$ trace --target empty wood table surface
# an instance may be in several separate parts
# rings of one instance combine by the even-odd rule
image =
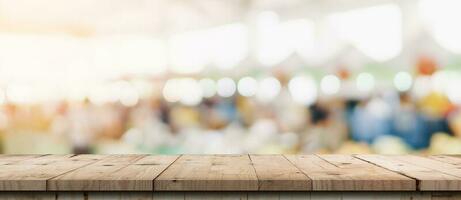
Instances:
[[[51,195],[50,199],[56,199],[61,195],[101,195],[101,192],[110,192],[117,195],[118,199],[127,194],[146,195],[150,200],[156,195],[169,194],[168,198],[179,195],[179,199],[188,199],[185,197],[198,197],[196,192],[205,192],[215,195],[212,199],[221,199],[224,194],[234,196],[238,199],[247,199],[253,195],[268,195],[272,198],[276,192],[277,199],[283,199],[280,194],[301,195],[309,194],[309,199],[314,195],[327,195],[356,192],[361,195],[369,194],[373,196],[378,192],[397,195],[400,200],[405,195],[412,197],[430,195],[427,199],[442,198],[461,192],[461,157],[454,155],[418,156],[410,155],[0,155],[0,197],[24,195],[35,191],[34,195]]]

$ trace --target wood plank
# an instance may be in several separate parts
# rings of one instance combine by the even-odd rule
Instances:
[[[286,157],[296,166],[312,180],[313,190],[318,191],[411,191],[416,189],[416,181],[412,179],[384,169],[371,164],[348,155],[334,155],[328,156],[324,155],[320,156],[312,155],[291,155]]]
[[[54,155],[48,154],[50,155],[45,155],[36,157],[31,159],[26,159],[9,164],[12,165],[49,165],[63,160],[64,159],[72,158],[73,157],[77,155],[71,154],[66,154]]]
[[[432,155],[434,156],[429,156],[428,158],[442,162],[454,165],[458,167],[458,168],[461,167],[461,157],[448,155]]]
[[[391,191],[395,190],[404,191],[412,191],[416,190],[416,180],[391,171],[377,166],[361,160],[354,157],[350,155],[318,155],[323,159],[343,170],[348,174],[351,173],[356,174],[357,177],[352,177],[355,183],[363,184],[371,186],[373,191]],[[368,186],[364,187],[367,188]]]
[[[13,154],[1,154],[0,157],[0,165],[6,165],[11,164],[25,160],[31,159],[43,156],[46,156],[44,155],[34,154],[30,155],[20,154],[17,155]]]
[[[160,191],[230,191],[254,191],[258,190],[258,180],[254,169],[248,155],[206,155],[202,156],[198,155],[183,155],[160,175],[154,182],[154,189]]]
[[[458,177],[460,180],[461,178],[461,168],[458,166],[452,164],[439,161],[425,157],[410,155],[396,155],[395,157],[403,161],[407,161],[415,165],[416,165],[434,170],[438,171],[441,173],[447,174]],[[458,189],[461,190],[461,187]]]
[[[424,191],[456,190],[460,190],[461,184],[460,178],[450,175],[441,172],[430,168],[417,165],[408,159],[400,159],[395,156],[373,155],[356,155],[356,157],[365,160],[374,164],[396,172],[400,173],[418,180],[419,190]]]
[[[443,162],[436,160],[430,158],[412,155],[396,155],[392,157],[395,157],[400,160],[409,162],[415,165],[439,171],[443,173],[452,175],[461,178],[461,169],[457,166],[449,163]]]
[[[99,191],[111,189],[104,186],[110,183],[113,180],[104,180],[104,178],[118,171],[132,163],[146,156],[144,155],[109,155],[101,160],[77,169],[54,178],[47,181],[47,189],[51,191]]]
[[[0,191],[45,191],[47,179],[49,179],[86,165],[93,163],[102,158],[104,156],[98,155],[81,155],[77,156],[71,155],[48,155],[46,156],[38,157],[34,159],[28,159],[0,167]]]
[[[280,155],[249,155],[257,176],[259,185],[259,191],[304,191],[311,190],[311,180],[298,169],[287,160],[284,156]]]
[[[98,179],[105,182],[105,184],[100,186],[100,190],[107,191],[151,191],[154,189],[153,180],[162,172],[176,160],[180,156],[162,156],[160,155],[156,156],[147,156],[115,172],[103,177]]]

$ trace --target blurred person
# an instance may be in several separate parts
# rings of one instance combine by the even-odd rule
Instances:
[[[184,129],[188,129],[193,128],[195,129],[200,128],[200,114],[198,108],[186,106],[178,105],[176,105],[171,107],[170,114],[170,120],[169,118],[171,128],[172,128],[173,133],[176,133],[181,131]]]
[[[258,105],[251,99],[247,97],[242,96],[238,96],[236,99],[236,107],[240,123],[245,126],[247,127],[253,123],[255,118],[256,118],[257,113],[256,113],[258,108],[257,107]]]
[[[289,78],[287,74],[280,70],[275,73],[275,77],[279,80],[282,87],[278,95],[271,105],[273,106],[275,116],[281,131],[284,132],[298,132],[302,131],[305,127],[305,123],[308,119],[308,113],[304,105],[294,102],[292,97],[288,89]]]
[[[229,122],[226,114],[223,114],[221,110],[219,110],[217,106],[218,106],[220,99],[216,98],[209,98],[211,99],[206,99],[201,103],[199,108],[200,112],[200,122],[203,129],[211,129],[216,130],[223,129],[228,123]]]
[[[449,115],[448,118],[450,129],[454,136],[461,139],[461,109],[458,107],[457,109],[452,111]]]
[[[254,124],[249,128],[248,135],[245,140],[245,150],[250,153],[280,153],[283,151],[279,144],[278,146],[279,140],[279,130],[277,124],[273,118],[261,118],[256,120]]]
[[[430,136],[428,133],[423,116],[421,115],[413,101],[409,93],[403,92],[399,94],[399,99],[398,103],[394,109],[393,107],[392,122],[392,134],[401,138],[402,138],[405,143],[409,144],[412,149],[418,149],[426,147],[429,143]]]
[[[344,116],[333,115],[331,110],[327,110],[326,105],[324,105],[317,103],[309,107],[311,117],[310,117],[312,126],[308,128],[305,132],[302,137],[302,145],[301,149],[303,153],[329,152],[333,152],[339,148],[345,140],[347,133],[347,129],[345,125],[341,119]]]
[[[161,105],[160,101],[156,99],[150,101],[146,99],[142,101],[135,107],[132,110],[129,117],[129,128],[123,136],[123,140],[128,143],[132,144],[146,152],[151,152],[168,151],[168,148],[174,141],[173,135],[172,135],[168,126],[162,122],[161,117],[162,113],[160,109]]]
[[[53,122],[53,131],[57,134],[63,135],[69,139],[72,145],[73,153],[80,154],[91,153],[91,146],[94,142],[94,138],[95,138],[98,131],[97,126],[98,116],[95,115],[93,108],[90,104],[88,100],[85,101],[60,108],[58,115]]]
[[[391,109],[389,105],[383,98],[379,97],[374,97],[370,99],[361,101],[355,108],[354,107],[350,115],[349,123],[351,136],[355,141],[364,142],[370,144],[377,138],[383,135],[390,134],[391,130]]]

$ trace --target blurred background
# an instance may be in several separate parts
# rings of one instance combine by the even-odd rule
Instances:
[[[0,0],[0,153],[150,153],[154,154],[277,153],[317,153],[448,154],[461,153],[461,5],[461,1],[449,0],[146,0],[39,0]]]

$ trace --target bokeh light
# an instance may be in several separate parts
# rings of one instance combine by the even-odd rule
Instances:
[[[222,97],[229,97],[233,96],[236,91],[236,86],[234,81],[230,78],[226,77],[226,78],[219,79],[217,83],[217,94]]]
[[[338,93],[341,87],[341,82],[339,78],[337,76],[333,75],[328,75],[324,77],[323,77],[320,83],[320,87],[322,92],[325,94],[330,95]]]
[[[258,89],[258,85],[257,81],[253,78],[249,77],[243,77],[243,78],[239,80],[237,87],[238,91],[242,96],[249,97],[255,95]]]

